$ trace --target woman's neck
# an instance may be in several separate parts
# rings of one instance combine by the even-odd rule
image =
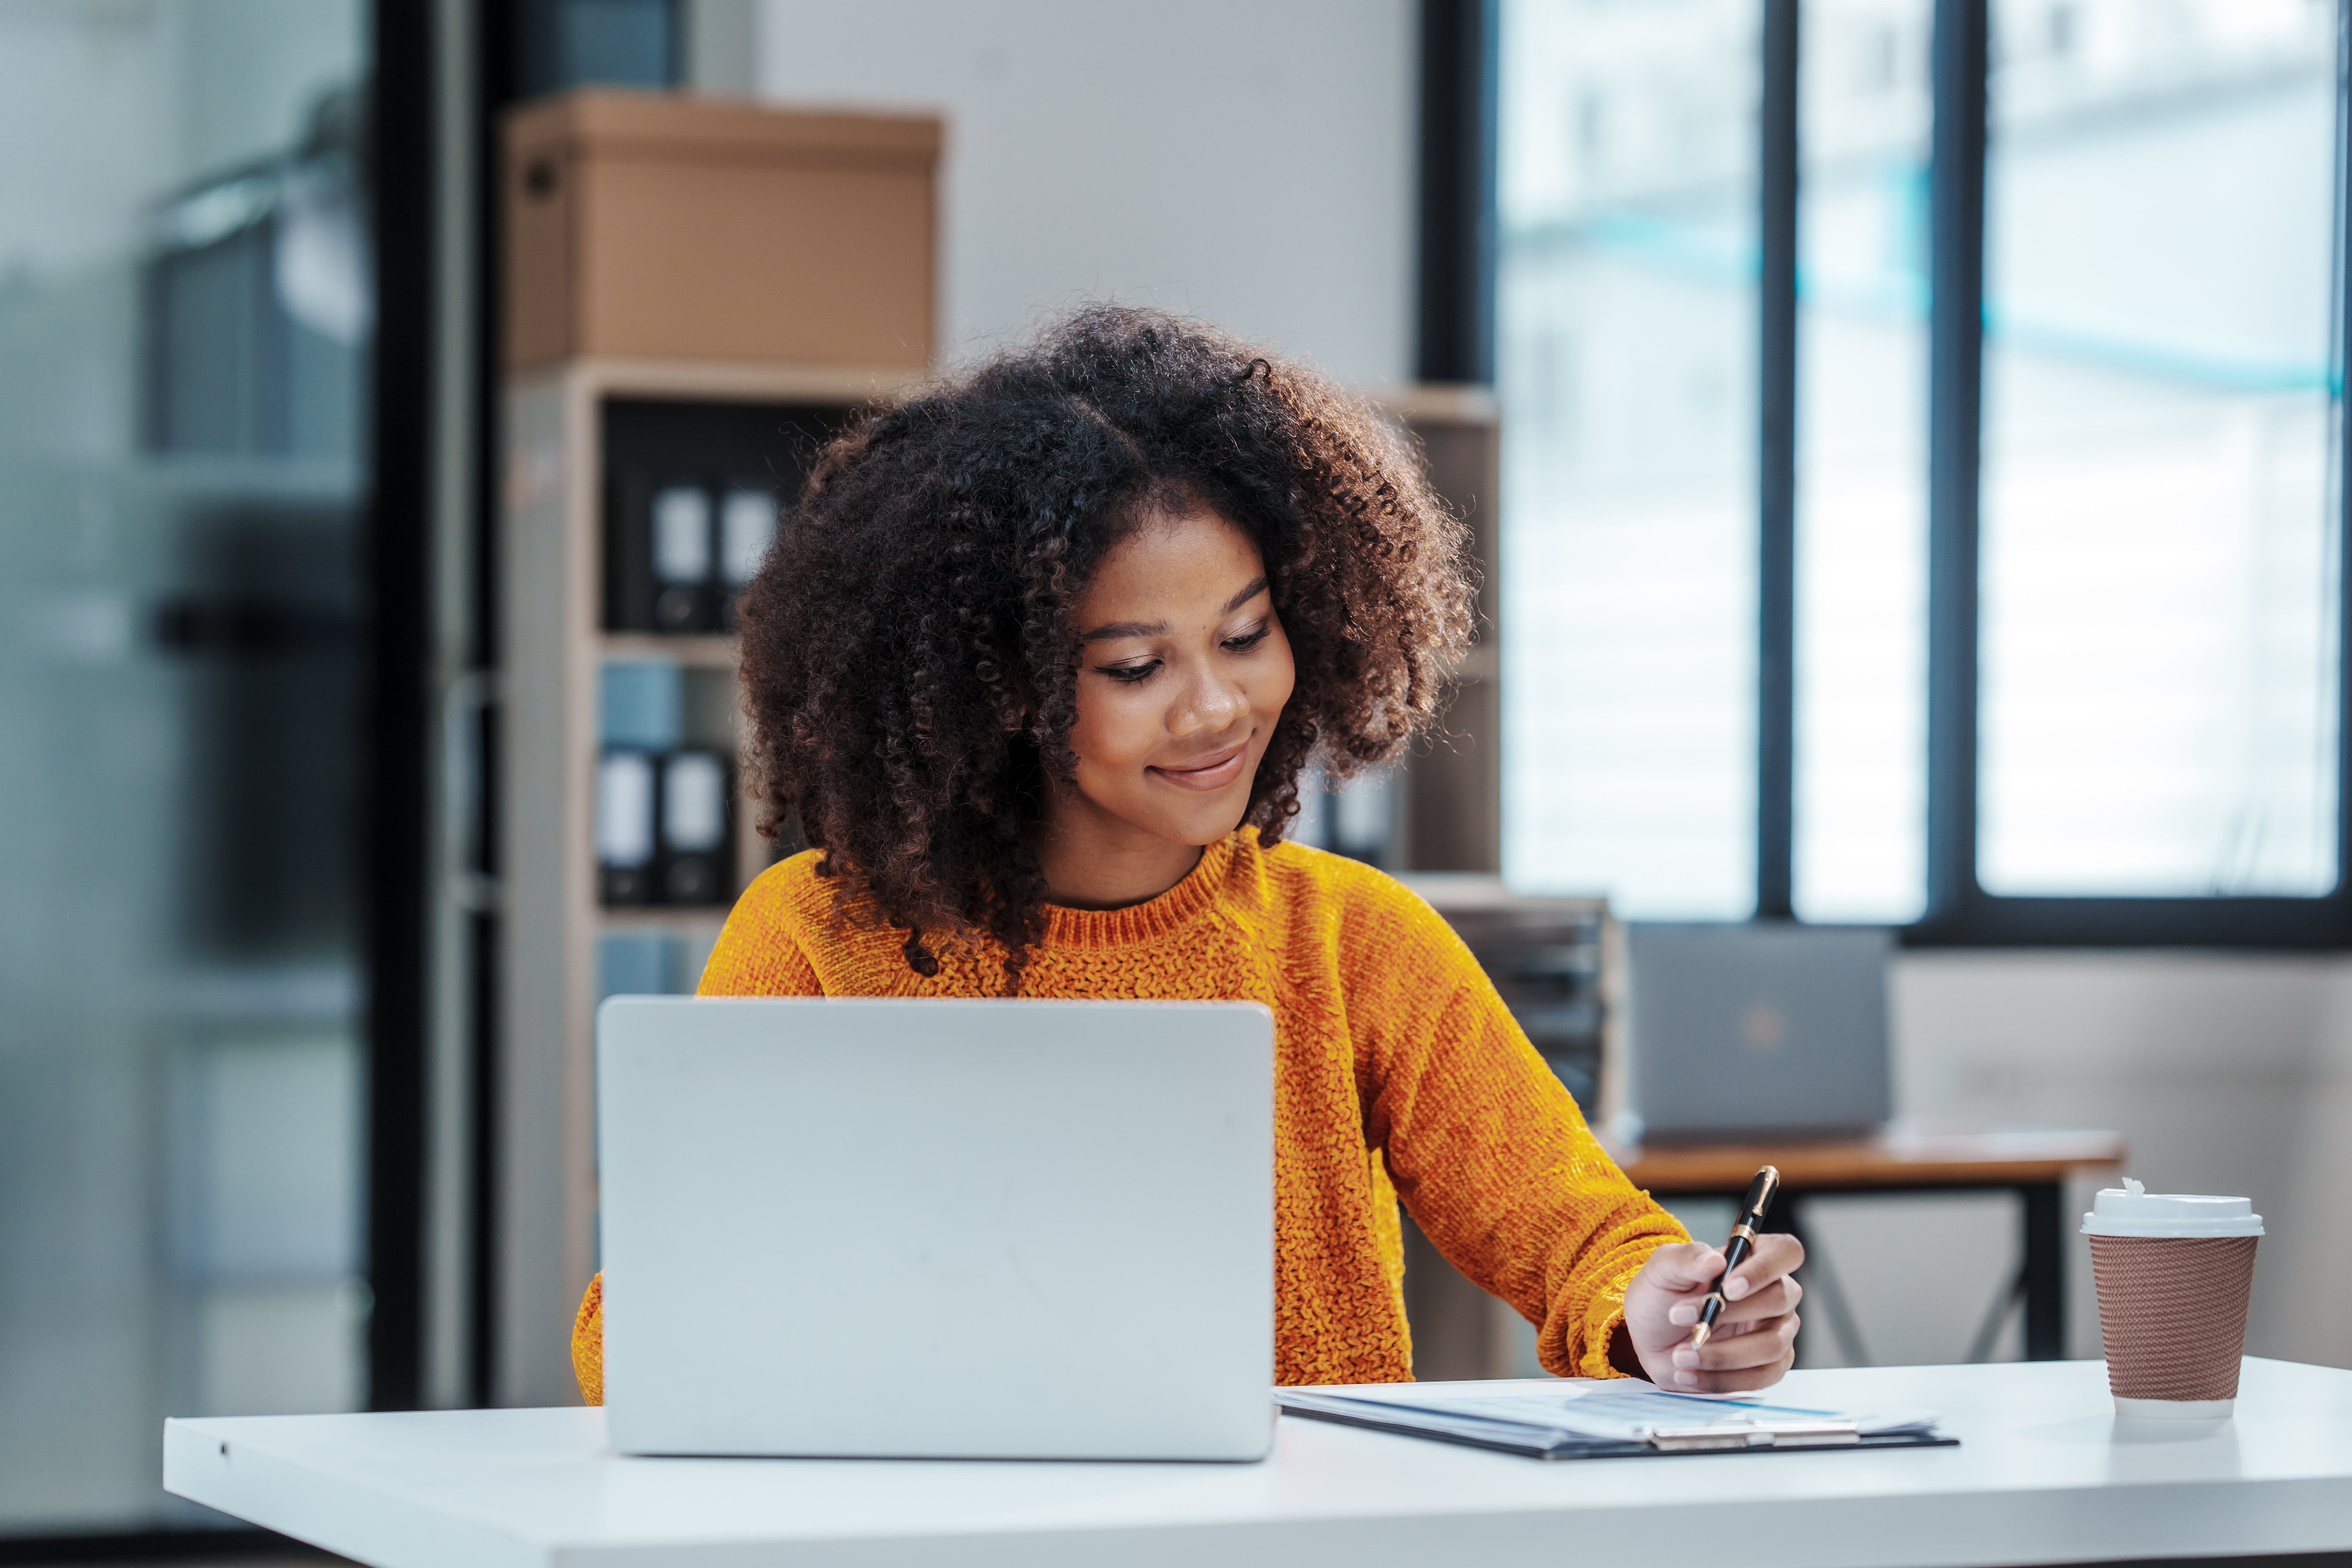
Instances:
[[[1031,840],[1047,885],[1047,900],[1058,906],[1087,910],[1113,910],[1150,901],[1181,883],[1199,863],[1203,847],[1157,837],[1098,814],[1082,804],[1076,809],[1052,810]]]

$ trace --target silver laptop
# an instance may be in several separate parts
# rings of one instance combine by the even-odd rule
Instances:
[[[1626,925],[1628,1101],[1646,1142],[1689,1142],[1751,1134],[1833,1136],[1875,1131],[1891,1113],[1885,969],[1893,938],[1883,929],[1823,928],[1785,923],[1698,925],[1630,922]]]
[[[1106,1459],[1260,1459],[1273,1440],[1273,1018],[1257,1004],[614,997],[598,1014],[598,1121],[609,1441],[622,1453]]]

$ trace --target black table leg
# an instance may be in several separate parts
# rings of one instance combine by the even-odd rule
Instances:
[[[1821,1321],[1830,1329],[1839,1342],[1848,1365],[1867,1367],[1874,1364],[1863,1342],[1858,1319],[1848,1300],[1827,1254],[1809,1234],[1802,1218],[1802,1199],[1790,1192],[1777,1205],[1777,1215],[1767,1222],[1767,1230],[1786,1229],[1806,1250],[1806,1260],[1795,1274]]]
[[[2059,1361],[2065,1356],[2065,1252],[2062,1183],[2024,1184],[2016,1188],[2021,1200],[2023,1258],[2021,1280],[2024,1314],[2024,1358],[2029,1361]]]

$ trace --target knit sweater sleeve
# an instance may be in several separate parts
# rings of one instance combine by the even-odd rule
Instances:
[[[1341,950],[1369,1142],[1381,1150],[1401,1199],[1426,1236],[1469,1279],[1508,1302],[1538,1328],[1541,1364],[1558,1375],[1611,1376],[1610,1339],[1622,1320],[1625,1289],[1657,1246],[1689,1239],[1680,1225],[1625,1177],[1591,1133],[1575,1101],[1528,1039],[1462,940],[1423,900],[1383,877],[1362,886],[1342,921]]]

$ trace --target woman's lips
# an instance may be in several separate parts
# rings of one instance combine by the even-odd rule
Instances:
[[[1229,785],[1240,777],[1246,756],[1247,746],[1245,742],[1210,755],[1199,763],[1179,767],[1159,766],[1149,770],[1179,787],[1211,792]]]

